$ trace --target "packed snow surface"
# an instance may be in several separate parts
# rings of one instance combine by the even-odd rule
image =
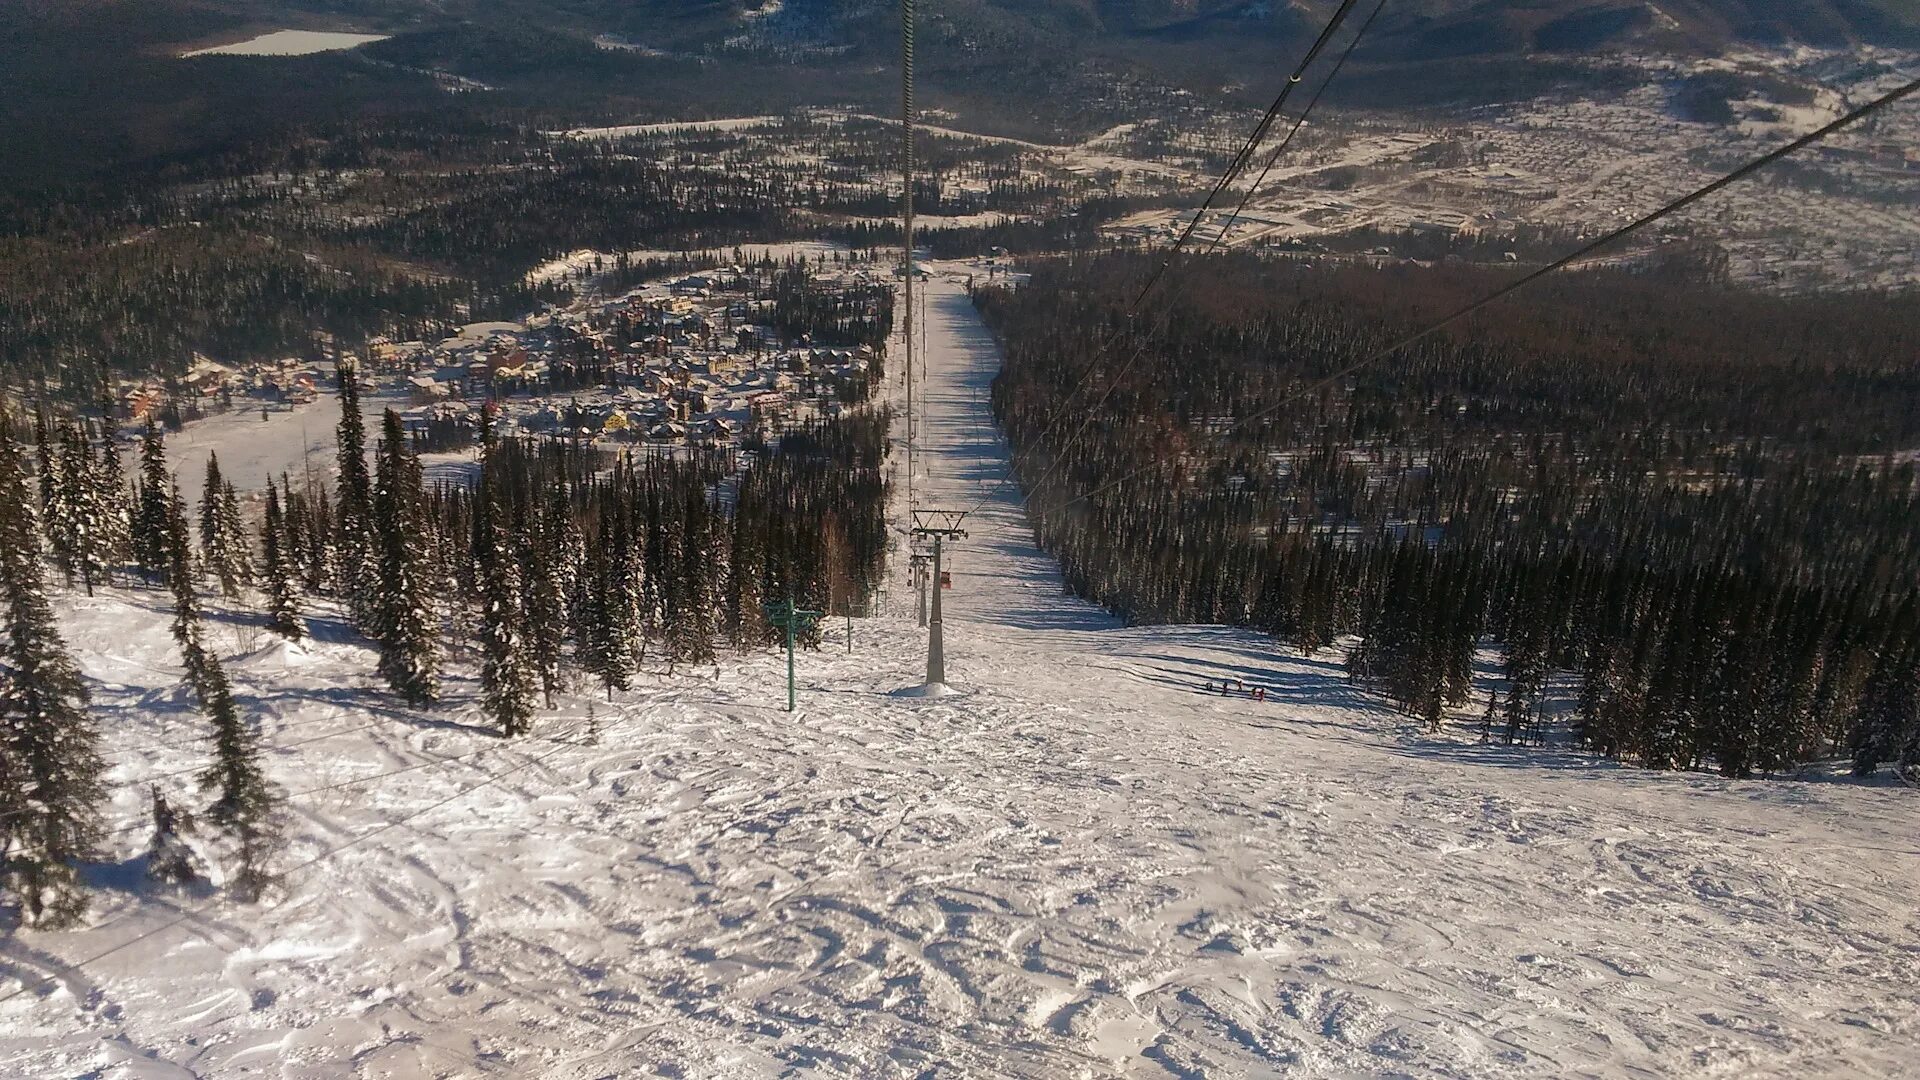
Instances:
[[[331,484],[337,469],[337,429],[340,413],[338,392],[331,385],[320,389],[314,402],[288,407],[238,407],[195,420],[164,436],[169,461],[188,499],[198,499],[209,453],[218,457],[224,477],[242,491],[263,490],[269,477],[277,481],[283,474],[297,487],[309,477]],[[378,439],[385,410],[407,407],[404,399],[395,395],[367,393],[362,399],[362,417],[370,452]],[[138,442],[123,446],[122,456],[128,470],[138,467]]]
[[[763,126],[774,122],[779,118],[771,115],[697,121],[682,121],[578,128],[549,132],[554,136],[588,140],[616,140],[644,135],[674,134],[705,131],[734,131]]]
[[[850,250],[843,245],[818,241],[794,241],[778,243],[743,244],[700,250],[632,249],[623,253],[632,262],[680,258],[707,259],[718,262],[734,258],[736,254],[745,262],[759,262],[770,258],[778,261],[796,258],[817,259]],[[610,268],[622,253],[611,253],[588,249],[579,249],[542,264],[528,271],[527,280],[534,284],[543,284],[585,275],[597,259]]]
[[[1057,568],[1031,546],[984,403],[995,348],[953,279],[929,286],[925,414],[916,490],[925,506],[984,505],[949,551],[955,587],[945,597],[947,672],[958,696],[917,700],[892,693],[923,681],[911,596],[899,585],[877,618],[830,625],[824,650],[800,656],[800,712],[782,712],[784,660],[769,653],[646,678],[612,704],[570,695],[528,739],[505,743],[483,728],[471,678],[453,680],[447,705],[431,715],[403,708],[373,685],[371,651],[326,617],[308,645],[278,644],[252,612],[215,612],[238,692],[272,748],[267,764],[293,806],[285,866],[295,868],[284,901],[257,908],[137,889],[146,783],[183,791],[206,755],[204,726],[187,706],[160,592],[122,589],[63,601],[67,634],[92,681],[112,763],[114,835],[91,930],[14,934],[0,951],[0,1074],[11,1076],[1098,1077],[1920,1076],[1920,856],[1912,791],[1806,779],[1746,782],[1617,768],[1574,754],[1480,746],[1466,733],[1423,738],[1346,684],[1336,654],[1296,658],[1256,635],[1215,627],[1128,628],[1062,593]],[[1265,702],[1205,690],[1228,677],[1268,689]],[[590,704],[605,730],[596,744],[584,733]]]
[[[348,49],[387,39],[388,35],[377,35],[321,31],[283,30],[263,34],[244,41],[181,53],[182,57],[217,55],[252,56],[295,56]]]

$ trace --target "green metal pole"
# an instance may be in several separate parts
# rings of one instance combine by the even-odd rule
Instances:
[[[786,621],[787,675],[788,702],[787,711],[791,713],[796,710],[794,662],[794,624],[797,619],[790,604],[788,617]]]

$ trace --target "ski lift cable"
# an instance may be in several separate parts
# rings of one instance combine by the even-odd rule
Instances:
[[[1286,82],[1258,124],[1131,303],[1122,318],[1123,325],[1137,315],[1149,295],[1165,278],[1180,250],[1191,240],[1199,225],[1216,201],[1246,170],[1297,86],[1301,84],[1308,69],[1317,61],[1358,0],[1343,0]],[[1067,416],[1072,400],[1082,391],[1122,332],[1116,327],[1094,351],[1094,355],[1032,446],[1036,451]],[[1227,226],[1236,220],[1257,187],[1271,169],[1360,39],[1357,34],[1283,141],[1270,156],[1253,188],[1249,189]],[[1123,363],[1100,401],[1084,415],[1081,424],[1056,453],[1055,464],[1064,459],[1064,450],[1078,440],[1117,387],[1119,379],[1141,358],[1138,350]],[[1014,482],[1020,462],[1032,453],[1032,449],[1011,461],[1005,474],[979,500],[969,513],[977,511],[1003,487]],[[1386,2],[1382,0],[1366,23],[1370,25]]]
[[[490,752],[507,748],[512,744],[493,742],[457,755],[436,757],[399,768],[288,792],[285,796],[289,800],[326,792],[361,786],[394,776],[420,771],[442,765],[458,763]],[[379,725],[383,721],[376,721],[360,727],[334,731],[290,744],[266,745],[266,749],[289,748],[355,732]],[[149,822],[135,821],[118,827],[105,830],[100,834],[103,838],[117,836],[147,828]],[[208,766],[203,765],[188,769],[175,770],[143,778],[142,783],[204,770]],[[9,815],[0,815],[0,820],[28,815],[26,811],[16,811]]]
[[[1590,256],[1605,247],[1690,206],[1839,131],[1887,108],[1920,91],[1920,79],[1913,80],[1867,103],[1820,128],[1779,147],[1617,229],[1602,236],[1464,306],[1450,314],[1307,385],[1207,436],[1207,441],[1219,441],[1272,414],[1293,401],[1328,388],[1356,372],[1425,339],[1484,308]],[[1155,464],[1138,468],[1048,508],[1048,514],[1105,492],[1159,466]],[[1023,505],[1031,502],[1031,493],[1023,501]]]
[[[268,741],[271,737],[329,722],[336,722],[341,718],[336,715],[327,715],[281,723],[269,733],[263,733],[262,743],[268,749],[301,745],[304,742],[288,743],[279,743]],[[111,747],[101,751],[103,757],[116,760],[154,751],[179,749],[182,740],[176,738],[121,747]],[[129,709],[133,706],[109,706],[113,709]],[[356,727],[341,732],[361,730]]]
[[[1212,209],[1215,202],[1247,168],[1295,89],[1303,80],[1307,70],[1319,57],[1358,0],[1343,0],[1313,44],[1288,78],[1254,130],[1169,250],[1129,307],[1129,315],[1136,314],[1147,297],[1162,280],[1182,247],[1192,238],[1205,214]]]
[[[338,737],[353,734],[386,724],[386,720],[374,720],[355,726],[330,731],[289,742],[279,743],[262,742],[262,749],[270,751],[288,750]],[[157,773],[141,778],[141,782],[147,783],[206,771],[208,765],[203,764]]]
[[[1225,242],[1227,235],[1245,212],[1251,200],[1265,182],[1269,174],[1315,109],[1328,88],[1337,77],[1386,5],[1388,0],[1379,0],[1320,84],[1314,95],[1296,118],[1292,126],[1268,158],[1259,175],[1247,188],[1240,202],[1208,247],[1205,254],[1210,254]]]
[[[556,736],[556,745],[544,752],[493,774],[452,794],[328,848],[280,874],[281,878],[291,878],[377,836],[405,825],[422,816],[540,763],[575,744],[564,739],[586,728],[582,723]],[[222,898],[215,897],[180,914],[176,917],[62,967],[62,973],[76,971],[182,924],[217,906]],[[0,1005],[30,991],[59,982],[61,974],[24,977],[19,987],[0,996]],[[137,913],[130,912],[92,929],[105,929],[129,920]],[[290,894],[264,909],[270,911],[281,908],[293,898]]]
[[[1162,282],[1180,251],[1193,237],[1200,223],[1220,199],[1245,172],[1285,107],[1295,87],[1301,84],[1307,71],[1319,58],[1358,0],[1342,0],[1302,59],[1290,75],[1253,130],[1244,141],[1203,202],[1129,305],[1122,323],[1138,314],[1147,299]],[[1120,329],[1114,329],[1101,344],[1034,445],[1044,441],[1066,417],[1073,398],[1077,396],[1100,366],[1100,362],[1120,336]],[[976,511],[1002,487],[1013,481],[1022,453],[1011,463],[1006,473],[969,513]]]

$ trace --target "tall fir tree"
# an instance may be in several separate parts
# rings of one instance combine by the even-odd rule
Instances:
[[[381,597],[388,586],[378,579],[379,560],[376,551],[373,484],[368,472],[364,423],[360,404],[357,368],[349,362],[339,368],[341,414],[337,429],[338,497],[334,517],[336,528],[331,579],[343,596],[355,625],[364,631],[371,631],[381,605]]]
[[[0,670],[0,879],[17,900],[26,923],[47,929],[72,925],[84,915],[87,902],[76,864],[94,857],[103,834],[99,814],[104,795],[97,731],[87,711],[88,695],[79,670],[66,650],[44,590],[41,561],[42,541],[33,510],[35,497],[26,474],[23,449],[12,439],[10,419],[0,414],[0,585],[5,591],[7,637],[4,670]]]
[[[87,430],[81,422],[75,421],[64,426],[61,437],[62,464],[56,484],[55,499],[64,528],[62,569],[70,584],[77,576],[88,595],[92,595],[94,581],[104,579],[111,561],[103,545],[101,508],[98,504],[97,466]]]
[[[588,546],[586,567],[582,577],[576,656],[581,667],[600,682],[608,701],[612,700],[614,692],[628,689],[632,658],[627,648],[631,610],[614,560],[609,558],[603,545],[597,543]]]
[[[219,585],[223,594],[230,598],[237,598],[251,582],[252,570],[249,541],[240,513],[237,493],[232,484],[220,471],[216,455],[210,454],[200,506],[199,521],[200,556],[203,565]]]
[[[732,646],[737,649],[760,646],[768,639],[764,605],[764,534],[751,508],[756,501],[744,487],[753,480],[742,478],[742,490],[731,525],[730,552],[727,564],[728,576],[726,620]]]
[[[168,576],[175,599],[173,634],[180,648],[188,682],[213,728],[214,760],[197,778],[201,791],[215,796],[205,816],[234,843],[233,864],[226,876],[229,889],[243,902],[257,902],[276,881],[270,865],[281,844],[280,798],[260,767],[258,735],[252,724],[242,717],[229,680],[218,657],[205,643],[203,620],[194,583],[186,568],[192,557],[184,501],[175,493],[170,500],[174,510],[167,534],[172,565]]]
[[[554,708],[554,696],[560,688],[563,660],[570,619],[568,608],[578,570],[579,540],[565,483],[555,483],[548,506],[534,518],[529,541],[524,547],[527,566],[525,614],[528,648],[547,708]]]
[[[648,608],[644,583],[644,559],[639,534],[632,517],[636,507],[630,499],[632,488],[615,483],[610,491],[612,529],[609,534],[609,559],[605,587],[608,654],[629,671],[644,661],[647,647]]]
[[[39,504],[39,518],[43,540],[56,568],[68,584],[74,583],[78,566],[70,493],[67,477],[66,440],[43,406],[35,411],[34,426]]]
[[[531,727],[537,680],[526,631],[518,558],[496,513],[488,516],[488,545],[481,558],[481,586],[483,662],[481,676],[485,710],[506,737],[524,736]]]
[[[338,561],[338,534],[327,490],[324,486],[315,485],[308,492],[309,519],[306,533],[307,543],[304,566],[308,592],[324,595],[333,590],[337,593],[339,580]]]
[[[1906,750],[1916,730],[1920,730],[1920,595],[1909,593],[1890,619],[1875,654],[1877,659],[1858,699],[1850,741],[1855,775],[1872,775],[1882,763],[1893,761],[1904,770],[1911,760]]]
[[[374,537],[377,545],[378,591],[370,598],[372,635],[380,645],[379,671],[393,689],[412,705],[427,706],[439,698],[439,621],[435,613],[435,595],[439,588],[434,541],[424,510],[425,495],[420,464],[407,443],[398,414],[390,410],[385,415],[374,488]]]
[[[284,554],[288,561],[288,565],[294,567],[297,575],[303,575],[302,566],[307,548],[308,511],[306,500],[303,494],[294,490],[287,475],[283,472],[280,478],[281,505],[284,516]],[[270,477],[269,488],[273,484]]]
[[[94,501],[98,513],[99,551],[106,564],[106,576],[110,580],[132,555],[132,509],[117,442],[110,429],[102,442],[101,452],[93,475]]]
[[[54,433],[54,425],[45,406],[41,405],[35,409],[34,422],[40,523],[43,541],[51,551],[56,565],[71,581],[74,566],[70,532],[71,523],[63,497],[65,459]]]
[[[164,436],[155,424],[149,421],[141,446],[141,464],[138,495],[133,527],[134,555],[142,570],[150,580],[165,581],[172,561],[168,538],[172,510],[173,482],[166,458]]]
[[[704,664],[713,662],[717,615],[720,602],[719,577],[723,568],[715,538],[716,531],[703,485],[696,482],[686,486],[682,496],[677,528],[679,565],[674,568],[677,579],[677,617],[669,628],[671,657],[683,663]]]
[[[237,596],[253,583],[254,569],[249,534],[242,517],[238,495],[233,483],[229,480],[223,484],[219,504],[219,517],[217,528],[219,555],[215,569],[226,595]]]
[[[210,452],[207,459],[198,519],[199,558],[202,565],[211,568],[215,562],[215,550],[219,542],[220,500],[225,487],[224,478],[220,469],[216,453]]]
[[[262,566],[269,610],[269,624],[274,631],[291,640],[299,640],[305,637],[305,625],[298,608],[297,566],[294,553],[297,548],[282,510],[279,492],[269,478],[262,534]]]

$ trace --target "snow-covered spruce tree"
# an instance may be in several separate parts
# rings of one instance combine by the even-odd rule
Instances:
[[[251,552],[251,539],[242,518],[237,492],[230,480],[223,484],[219,505],[219,519],[216,527],[217,557],[215,569],[227,596],[236,596],[253,582],[254,568]]]
[[[71,584],[74,576],[75,562],[72,548],[71,523],[63,495],[65,488],[65,458],[45,407],[41,406],[35,410],[34,424],[40,521],[43,538],[53,557],[55,565]]]
[[[378,579],[372,484],[366,464],[366,439],[360,403],[357,372],[352,364],[343,364],[338,371],[342,413],[337,427],[338,495],[335,517],[336,529],[331,579],[336,590],[345,598],[353,623],[364,632],[372,632],[387,585]]]
[[[116,440],[109,429],[103,441],[100,455],[92,475],[93,501],[97,511],[98,550],[104,562],[104,577],[109,581],[131,556],[131,502]]]
[[[679,545],[677,617],[668,629],[670,657],[687,664],[713,663],[717,612],[720,600],[719,578],[722,570],[711,510],[703,486],[697,481],[686,486],[678,519]]]
[[[298,608],[298,590],[294,552],[296,548],[282,510],[280,496],[274,484],[269,479],[262,535],[264,585],[268,600],[270,626],[274,631],[291,640],[299,640],[305,636],[305,625]]]
[[[646,567],[647,581],[653,588],[658,609],[655,635],[661,643],[669,676],[690,646],[690,623],[691,615],[683,557],[686,539],[679,501],[671,498],[672,492],[662,492],[662,497],[656,505],[662,516],[649,530]],[[656,562],[655,536],[659,538]]]
[[[430,500],[424,519],[439,526],[429,530],[431,569],[436,578],[434,594],[448,599],[441,609],[444,637],[458,640],[478,633],[478,626],[470,618],[470,600],[477,604],[480,596],[482,574],[476,536],[481,535],[464,499],[442,499],[437,492]]]
[[[673,616],[671,591],[673,583],[672,534],[662,494],[659,469],[648,469],[642,484],[643,500],[631,500],[636,511],[644,508],[644,533],[636,522],[629,543],[627,576],[634,589],[643,657],[647,642],[663,638],[665,628]]]
[[[339,586],[337,530],[326,488],[316,485],[309,491],[307,539],[304,567],[307,589],[311,593],[325,595],[331,590],[337,593]]]
[[[205,650],[201,646],[201,622],[198,598],[192,574],[186,569],[194,560],[186,505],[176,486],[168,492],[168,514],[160,534],[166,549],[168,565],[166,579],[175,600],[175,617],[172,627],[173,635],[183,651],[183,661],[189,682],[198,694]]]
[[[239,511],[237,492],[221,472],[215,455],[210,453],[199,515],[200,557],[207,570],[219,584],[224,596],[237,598],[251,581],[252,569],[248,539]]]
[[[199,558],[202,564],[211,568],[215,561],[215,548],[218,542],[219,502],[225,485],[216,454],[210,452],[207,459],[204,482],[199,506],[198,523]]]
[[[226,878],[229,889],[243,902],[257,902],[276,880],[269,867],[282,839],[279,826],[280,800],[259,766],[258,736],[252,725],[242,718],[229,680],[216,654],[205,645],[203,624],[194,582],[185,567],[192,559],[184,503],[175,492],[171,500],[174,510],[167,534],[172,564],[168,577],[175,599],[174,636],[180,648],[188,682],[213,728],[215,760],[197,777],[200,790],[216,794],[205,815],[235,843],[234,866]]]
[[[61,464],[55,487],[54,497],[59,517],[64,524],[62,568],[71,583],[77,576],[91,597],[94,582],[105,577],[110,562],[103,548],[95,474],[97,470],[89,436],[84,426],[76,421],[63,426],[60,442]]]
[[[306,556],[311,518],[306,494],[294,490],[287,475],[284,471],[280,477],[281,503],[283,514],[283,554],[298,589],[306,590]]]
[[[171,805],[156,784],[151,791],[151,812],[154,828],[145,854],[146,876],[150,882],[164,887],[177,888],[191,885],[205,878],[205,869],[199,857],[185,841],[193,832],[193,817],[187,809]]]
[[[446,562],[471,562],[470,575],[449,568],[450,577],[468,576],[468,588],[460,591],[476,600],[481,612],[478,629],[483,655],[481,677],[485,710],[506,737],[516,737],[530,730],[537,679],[527,631],[526,595],[520,565],[536,556],[520,535],[526,528],[524,511],[523,492],[512,490],[519,477],[511,474],[511,455],[503,455],[482,412],[480,485],[471,500],[456,496],[437,500],[447,536],[470,535],[470,545],[447,544],[441,555]]]
[[[1920,597],[1910,594],[1894,615],[1888,633],[1876,651],[1876,661],[1856,706],[1850,738],[1854,774],[1862,776],[1872,775],[1883,762],[1894,761],[1903,768],[1913,763],[1907,750],[1920,726]]]
[[[79,671],[66,650],[44,591],[41,560],[42,542],[33,511],[35,497],[25,472],[24,451],[11,437],[8,418],[0,414],[0,586],[5,592],[7,637],[0,683],[0,879],[18,902],[27,924],[54,929],[76,923],[87,909],[76,863],[93,857],[102,834],[99,818],[104,765],[97,749],[97,731],[86,710],[88,696]]]
[[[537,681],[526,633],[517,553],[508,541],[497,510],[489,516],[487,549],[482,553],[480,598],[482,607],[481,633],[484,657],[481,676],[486,711],[507,738],[526,734],[531,728]]]
[[[631,501],[622,506],[620,492],[631,494],[631,489],[616,486],[611,493],[613,529],[610,535],[610,557],[606,590],[611,655],[621,658],[621,662],[630,670],[644,662],[648,643],[649,610],[644,580],[644,560],[638,531],[631,517],[633,507]]]
[[[166,461],[164,436],[150,420],[141,445],[141,466],[137,501],[133,523],[134,557],[149,580],[165,581],[171,562],[168,533],[174,484]]]
[[[53,443],[50,420],[44,403],[35,405],[34,414],[34,431],[36,470],[39,500],[39,511],[43,521],[52,513],[60,460]]]
[[[739,500],[731,526],[726,618],[731,644],[737,649],[757,647],[765,643],[769,632],[765,621],[764,600],[765,547],[763,531],[751,509],[754,501],[744,494]],[[742,480],[743,486],[754,481],[749,477]]]
[[[616,690],[624,691],[630,687],[628,675],[633,660],[626,647],[627,633],[622,624],[629,621],[629,612],[619,575],[603,544],[595,543],[588,546],[587,564],[583,575],[576,657],[582,668],[599,681],[609,702]]]
[[[68,476],[70,443],[67,426],[51,423],[43,410],[36,414],[35,431],[41,531],[55,567],[69,586],[76,582],[82,558],[77,530],[84,528],[83,522],[76,519],[72,485]]]
[[[570,622],[569,599],[573,594],[579,556],[579,535],[573,521],[565,482],[556,482],[548,507],[533,520],[525,550],[527,569],[525,588],[525,627],[531,661],[536,672],[547,708],[554,708],[554,695],[560,688],[563,656]]]
[[[439,627],[434,608],[438,581],[434,546],[424,508],[424,492],[420,464],[408,445],[397,412],[386,411],[373,492],[373,522],[377,553],[377,589],[371,597],[371,634],[380,646],[379,672],[404,699],[416,706],[430,705],[438,699]]]

